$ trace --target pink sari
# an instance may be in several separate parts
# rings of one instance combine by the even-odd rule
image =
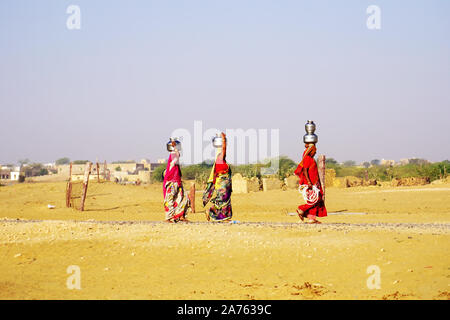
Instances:
[[[174,152],[171,152],[168,159],[168,163],[167,164],[163,182],[163,193],[165,196],[166,192],[166,183],[169,182],[176,182],[181,185],[181,172],[178,164],[176,164],[171,168],[170,169],[170,165],[172,161],[176,156]]]
[[[190,206],[190,202],[188,196],[185,194],[181,179],[181,172],[178,163],[173,165],[171,169],[171,162],[178,156],[173,153],[171,153],[169,157],[164,177],[163,186],[164,199],[165,217],[168,221],[172,220],[176,222],[180,220],[180,218],[185,217]]]

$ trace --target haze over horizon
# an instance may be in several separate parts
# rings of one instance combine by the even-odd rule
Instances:
[[[303,1],[283,0],[219,1],[176,0],[168,2],[158,1],[21,1],[3,0],[0,4],[0,140],[0,164],[15,163],[21,158],[46,163],[62,158],[108,161],[148,158],[153,162],[167,157],[166,142],[173,131],[182,127],[192,131],[196,120],[202,121],[204,131],[209,128],[230,129],[280,129],[280,153],[298,161],[303,151],[304,124],[309,118],[315,121],[319,138],[318,152],[339,161],[352,160],[359,162],[380,159],[423,158],[434,162],[450,159],[450,18],[450,2],[445,0],[425,1]],[[381,10],[381,30],[369,30],[366,25],[368,5],[378,5]],[[81,11],[81,30],[69,30],[65,24],[69,16],[66,12],[69,5],[78,5]]]

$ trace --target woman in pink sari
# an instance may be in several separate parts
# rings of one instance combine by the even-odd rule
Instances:
[[[180,154],[179,150],[180,146],[180,142],[172,139],[168,144],[168,149],[170,153],[164,175],[163,186],[165,217],[167,222],[187,221],[186,216],[187,212],[190,207],[190,201],[187,195],[184,191],[183,185],[181,179],[181,172],[179,164],[179,160]]]

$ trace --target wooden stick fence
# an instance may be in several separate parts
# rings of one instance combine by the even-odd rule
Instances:
[[[323,192],[323,200],[325,203],[325,162],[326,158],[325,155],[319,155],[318,158],[318,168],[320,184],[321,184]]]

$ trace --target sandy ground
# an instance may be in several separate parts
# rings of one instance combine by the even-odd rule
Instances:
[[[92,184],[85,213],[65,208],[65,184],[61,182],[49,183],[28,183],[0,188],[0,299],[7,299],[450,299],[450,185],[392,188],[371,187],[342,189],[328,188],[326,198],[328,211],[340,213],[322,219],[323,225],[307,225],[299,223],[297,217],[288,215],[302,202],[296,190],[236,194],[232,196],[235,223],[207,223],[200,205],[201,192],[196,198],[198,212],[189,216],[192,223],[167,224],[163,222],[161,185],[138,186],[123,186],[112,184]],[[80,267],[81,290],[67,288],[67,268],[73,265]],[[381,289],[370,289],[367,285],[369,266],[378,266],[380,271]],[[48,209],[47,204],[55,205],[55,209]]]

